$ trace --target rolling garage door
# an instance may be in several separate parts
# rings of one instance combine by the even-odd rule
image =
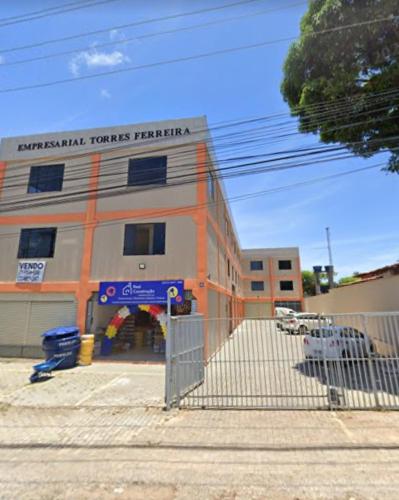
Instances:
[[[263,303],[249,302],[245,302],[245,318],[261,318],[272,317],[272,303]]]
[[[1,294],[0,299],[0,356],[21,357],[42,357],[41,342],[41,333],[51,328],[59,326],[76,324],[76,304],[74,294],[42,294],[35,296],[30,295],[28,299],[21,294]]]

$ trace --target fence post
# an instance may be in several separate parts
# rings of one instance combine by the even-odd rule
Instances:
[[[370,355],[371,351],[370,350],[370,341],[368,333],[367,321],[367,317],[363,313],[362,318],[363,328],[366,341],[368,357],[368,366],[375,402],[376,409],[380,407],[377,388],[375,376],[374,369],[373,361]]]
[[[173,347],[174,339],[172,322],[171,317],[171,298],[168,289],[167,304],[167,329],[165,351],[165,401],[166,409],[168,412],[171,408],[173,399],[173,358],[172,360],[174,348]]]

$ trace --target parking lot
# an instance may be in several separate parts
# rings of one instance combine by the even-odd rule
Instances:
[[[204,383],[198,387],[183,400],[182,406],[195,407],[316,409],[339,408],[352,408],[399,407],[398,380],[398,364],[389,359],[379,358],[349,362],[343,359],[338,361],[310,361],[305,359],[303,347],[304,335],[290,335],[278,329],[273,320],[244,320],[211,360],[205,370]]]

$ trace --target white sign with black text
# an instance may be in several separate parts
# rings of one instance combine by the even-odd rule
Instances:
[[[30,260],[28,261],[19,261],[18,266],[16,280],[17,283],[42,283],[46,266],[46,261],[34,261]]]

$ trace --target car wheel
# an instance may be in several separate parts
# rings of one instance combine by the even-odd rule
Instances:
[[[307,332],[307,327],[305,325],[301,325],[298,330],[298,333],[301,335],[305,335]]]

